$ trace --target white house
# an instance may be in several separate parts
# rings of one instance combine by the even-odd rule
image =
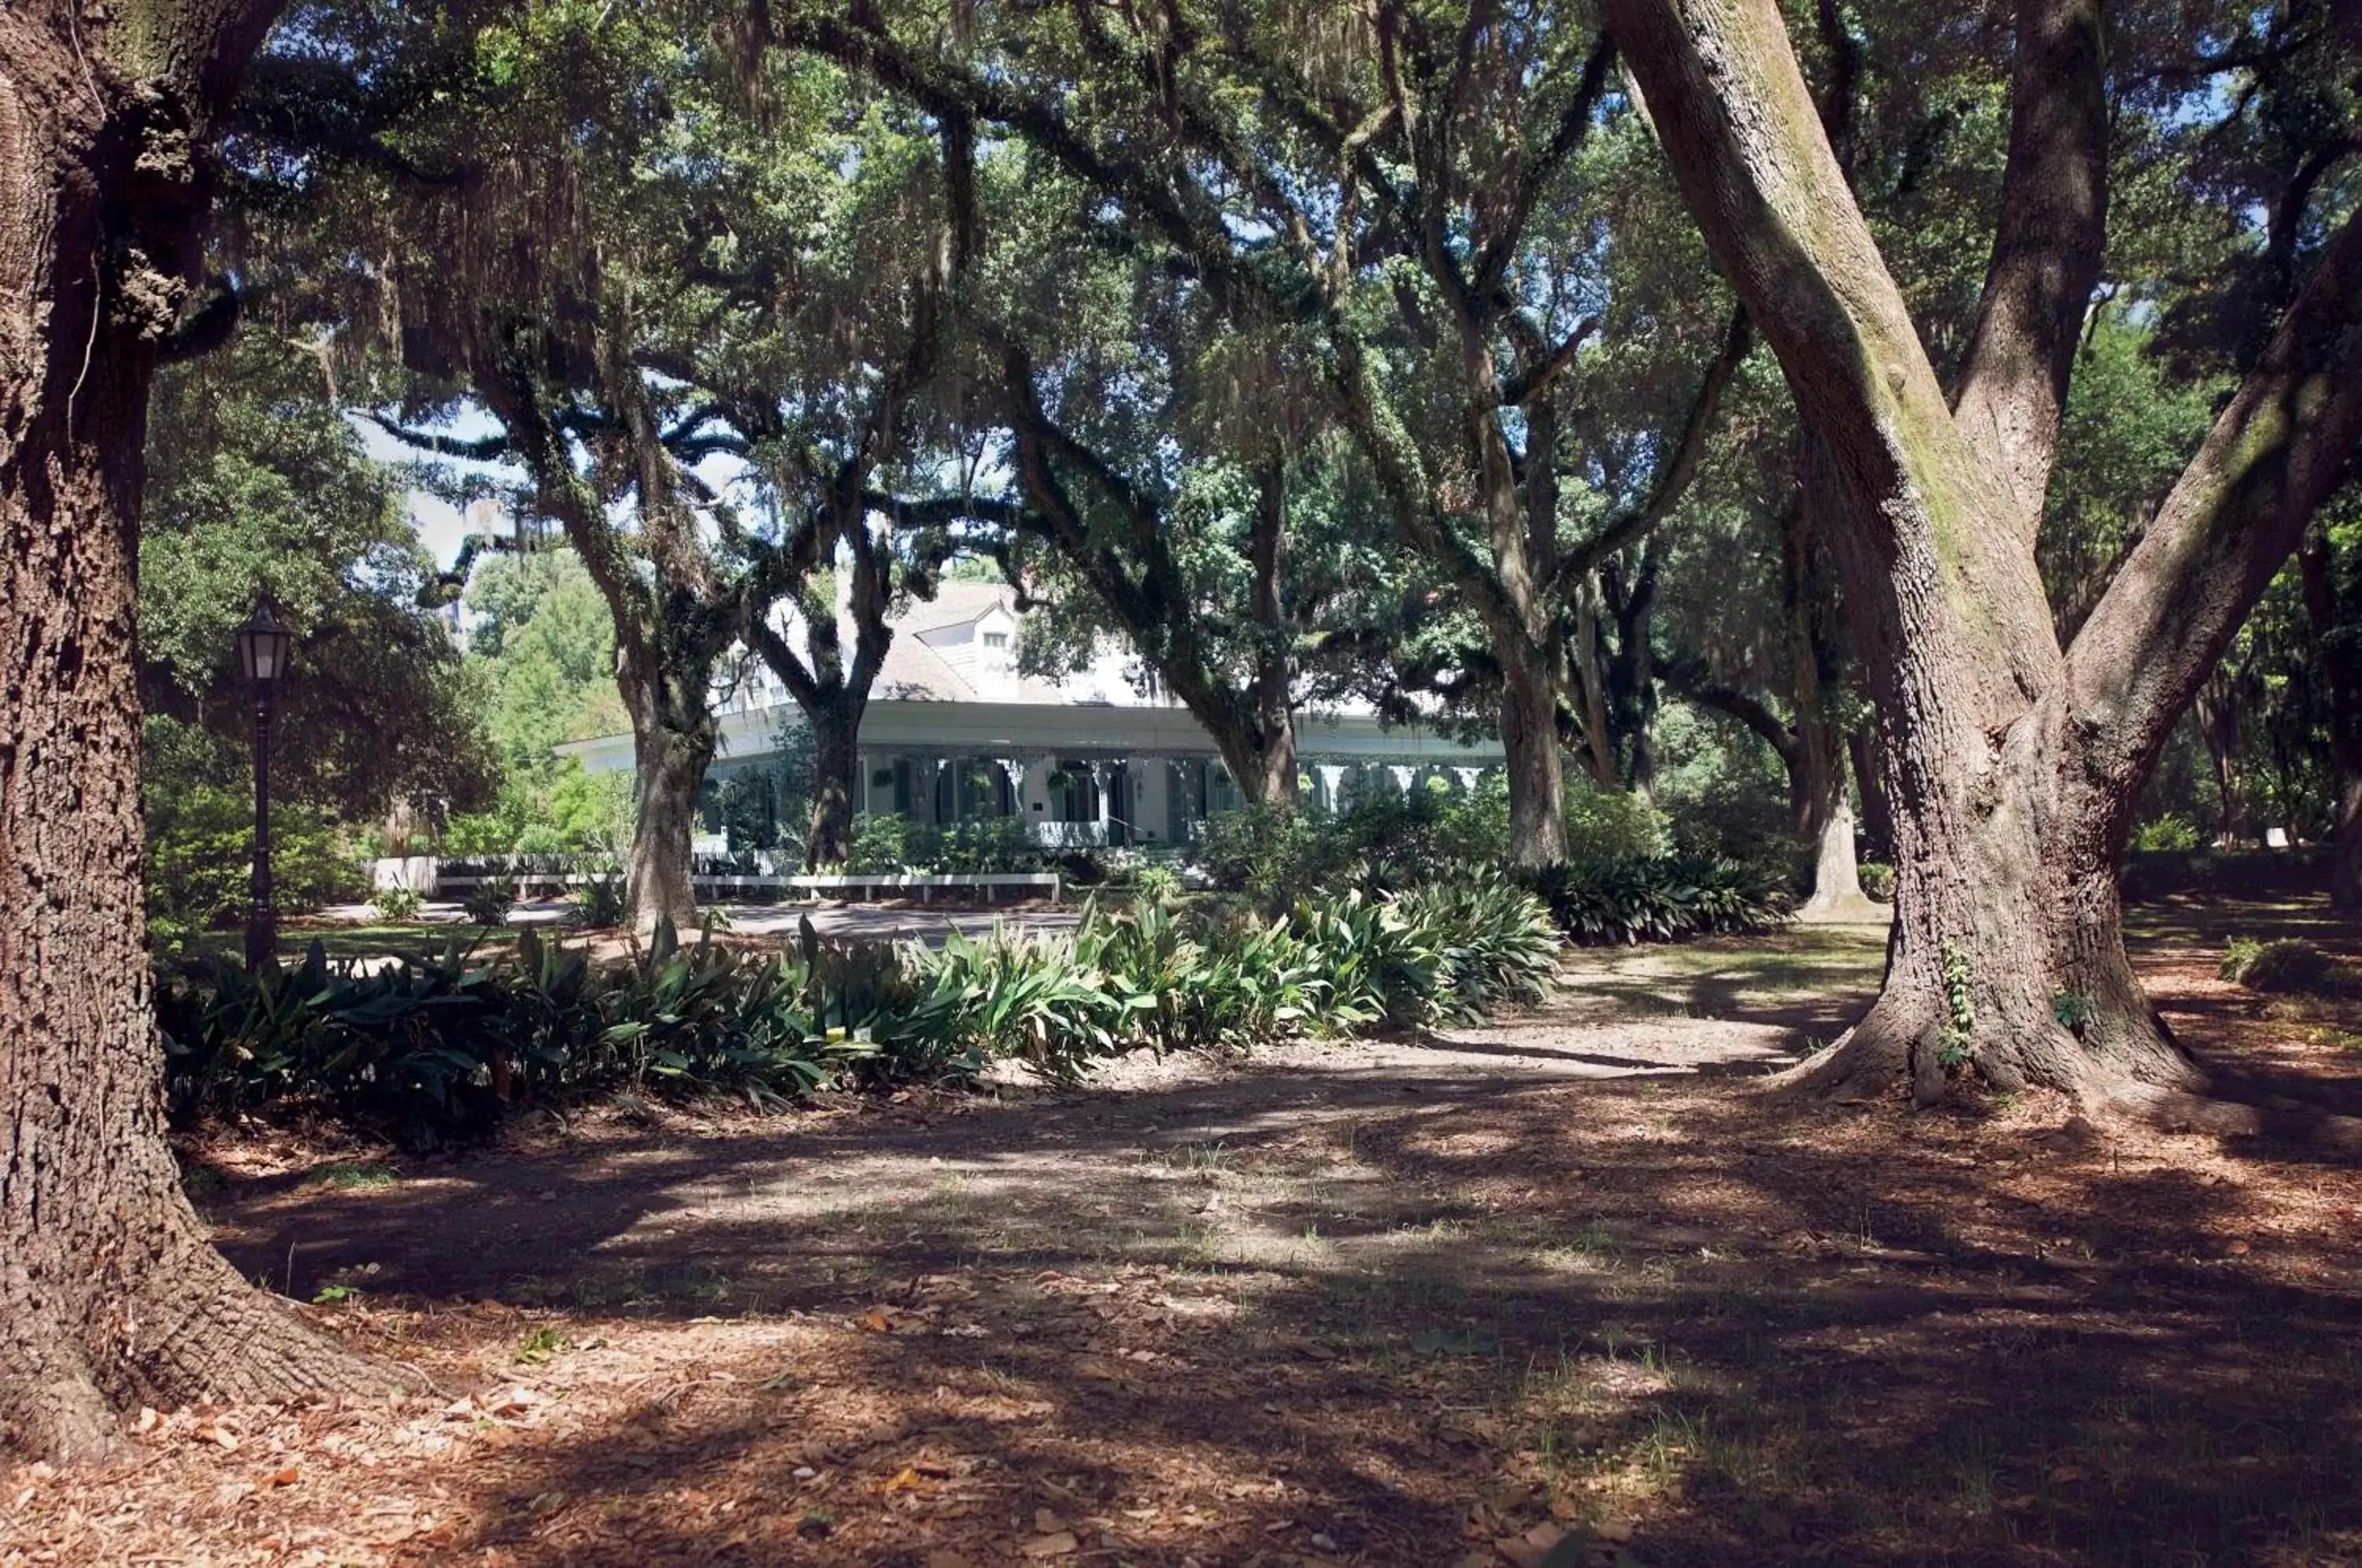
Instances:
[[[1043,845],[1112,845],[1187,842],[1196,824],[1239,801],[1210,736],[1183,707],[1134,677],[1138,664],[1114,646],[1055,682],[1021,673],[1016,663],[1020,622],[1012,591],[999,584],[949,580],[933,602],[913,603],[893,624],[895,635],[861,726],[861,810],[936,823],[1018,815]],[[1365,708],[1297,713],[1298,762],[1312,798],[1333,808],[1367,788],[1409,789],[1437,776],[1463,790],[1503,760],[1496,742],[1464,745],[1419,726],[1384,726]],[[723,704],[714,781],[769,764],[801,715],[773,675],[759,667]],[[630,735],[617,734],[560,746],[592,773],[628,770],[634,765]],[[849,624],[842,629],[848,656],[854,640]]]

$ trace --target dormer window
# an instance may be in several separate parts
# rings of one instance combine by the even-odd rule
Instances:
[[[985,632],[982,635],[983,646],[988,650],[1007,650],[1009,644],[1009,634],[1005,632]]]

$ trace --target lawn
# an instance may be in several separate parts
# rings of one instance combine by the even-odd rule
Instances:
[[[1128,1061],[1087,1090],[847,1101],[781,1118],[639,1108],[516,1129],[498,1149],[426,1159],[366,1147],[222,1136],[186,1151],[226,1250],[335,1332],[433,1381],[434,1392],[385,1407],[179,1412],[147,1424],[115,1473],[71,1479],[19,1470],[0,1493],[24,1549],[74,1562],[179,1556],[202,1540],[216,1561],[977,1564],[1063,1561],[1180,1564],[2303,1563],[2362,1560],[2362,1181],[2352,1155],[2304,1132],[2352,1100],[2362,1059],[2362,1008],[2264,1003],[2213,977],[2223,936],[2301,931],[2356,955],[2362,944],[2307,905],[2142,911],[2138,961],[2177,1031],[2239,1083],[2271,1085],[2274,1135],[2236,1140],[2076,1124],[2042,1095],[1912,1117],[1893,1107],[1800,1105],[1764,1094],[1760,1073],[1837,1032],[1876,984],[1879,933],[1839,929],[1569,956],[1570,989],[1537,1014],[1407,1041],[1290,1048],[1246,1062]]]

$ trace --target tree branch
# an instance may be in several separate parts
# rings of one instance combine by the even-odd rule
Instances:
[[[2040,523],[2083,317],[2101,271],[2107,203],[2108,121],[2101,0],[2018,0],[2009,144],[1997,226],[1979,313],[1959,381],[1954,424],[2000,474],[2015,508],[2011,524],[2019,536],[2030,538]]]

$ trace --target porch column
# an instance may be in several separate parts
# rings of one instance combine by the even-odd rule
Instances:
[[[1451,769],[1464,795],[1473,798],[1483,770],[1473,767],[1456,767]]]
[[[1398,764],[1389,766],[1389,770],[1403,796],[1407,799],[1411,795],[1416,768]]]
[[[922,780],[923,804],[914,800],[911,818],[912,822],[932,824],[938,823],[938,783],[942,759],[938,757],[912,758],[912,772],[914,780]]]
[[[1111,768],[1106,760],[1094,758],[1087,763],[1094,785],[1098,844],[1102,847],[1112,844],[1111,812],[1109,787]]]

